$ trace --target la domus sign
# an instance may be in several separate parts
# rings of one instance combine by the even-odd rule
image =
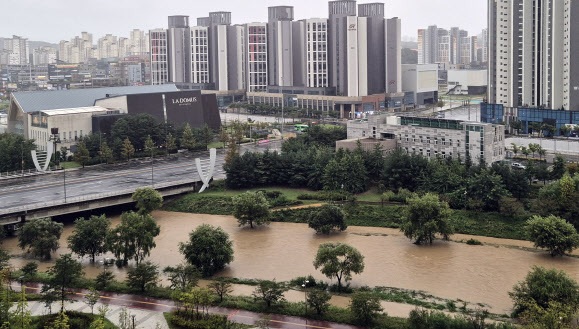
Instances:
[[[196,97],[190,97],[188,98],[181,98],[171,99],[172,104],[181,105],[189,105],[198,101],[198,98]]]

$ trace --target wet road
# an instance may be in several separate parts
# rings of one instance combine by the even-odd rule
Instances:
[[[176,307],[173,301],[133,295],[102,292],[99,302],[101,303],[122,306],[129,308],[138,309],[156,312],[169,312],[174,311]],[[269,328],[282,329],[362,329],[359,327],[322,321],[309,320],[297,317],[280,315],[271,315],[270,325]],[[227,316],[230,321],[243,324],[252,325],[256,325],[259,320],[263,318],[264,314],[240,310],[236,310],[218,307],[210,307],[208,312],[214,314],[219,314]],[[84,301],[87,290],[76,290],[71,290],[74,294],[69,297],[75,300]],[[26,285],[27,292],[31,290],[34,292],[41,290],[41,285],[32,283]],[[20,290],[19,283],[12,286],[16,290]]]
[[[39,203],[56,201],[65,199],[65,183],[67,198],[77,197],[139,188],[156,184],[199,179],[194,159],[199,157],[202,161],[202,168],[206,172],[209,165],[209,152],[199,152],[185,156],[173,157],[166,159],[155,159],[154,163],[147,159],[112,165],[100,166],[43,175],[0,181],[0,205],[4,208],[24,206]],[[225,156],[225,150],[218,150],[214,179],[221,179],[225,178],[223,167]],[[242,151],[264,151],[268,149],[279,149],[279,143],[273,141],[271,144],[259,146],[244,146]]]

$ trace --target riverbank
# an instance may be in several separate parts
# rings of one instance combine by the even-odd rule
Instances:
[[[456,233],[507,239],[526,240],[526,235],[524,228],[527,221],[523,218],[512,217],[500,213],[462,210],[453,210],[450,219]],[[382,227],[387,228],[400,228],[401,215],[406,205],[400,203],[386,202],[381,202],[381,193],[372,190],[356,196],[356,203],[347,203],[347,209],[345,219],[346,224],[350,226]],[[222,188],[222,182],[218,182],[216,187],[202,194],[192,193],[168,202],[163,209],[168,211],[183,212],[196,214],[233,215],[232,197],[246,191],[230,190]],[[308,190],[279,187],[249,189],[249,191],[263,191],[267,193],[278,192],[287,200],[288,205],[284,207],[271,206],[276,211],[270,219],[275,222],[283,222],[306,223],[311,212],[316,210],[309,207],[296,207],[296,205],[309,205],[329,202],[322,199],[305,199],[317,195]]]

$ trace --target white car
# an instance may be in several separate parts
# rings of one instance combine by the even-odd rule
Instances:
[[[526,166],[525,166],[520,163],[512,163],[512,167],[516,169],[526,169]]]

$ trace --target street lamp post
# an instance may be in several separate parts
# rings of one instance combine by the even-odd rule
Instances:
[[[154,159],[153,154],[154,148],[151,148],[151,184],[154,189]]]
[[[309,282],[309,280],[307,280],[303,283],[305,284],[302,284],[302,288],[304,288],[305,300],[305,315],[307,318],[307,285]]]

